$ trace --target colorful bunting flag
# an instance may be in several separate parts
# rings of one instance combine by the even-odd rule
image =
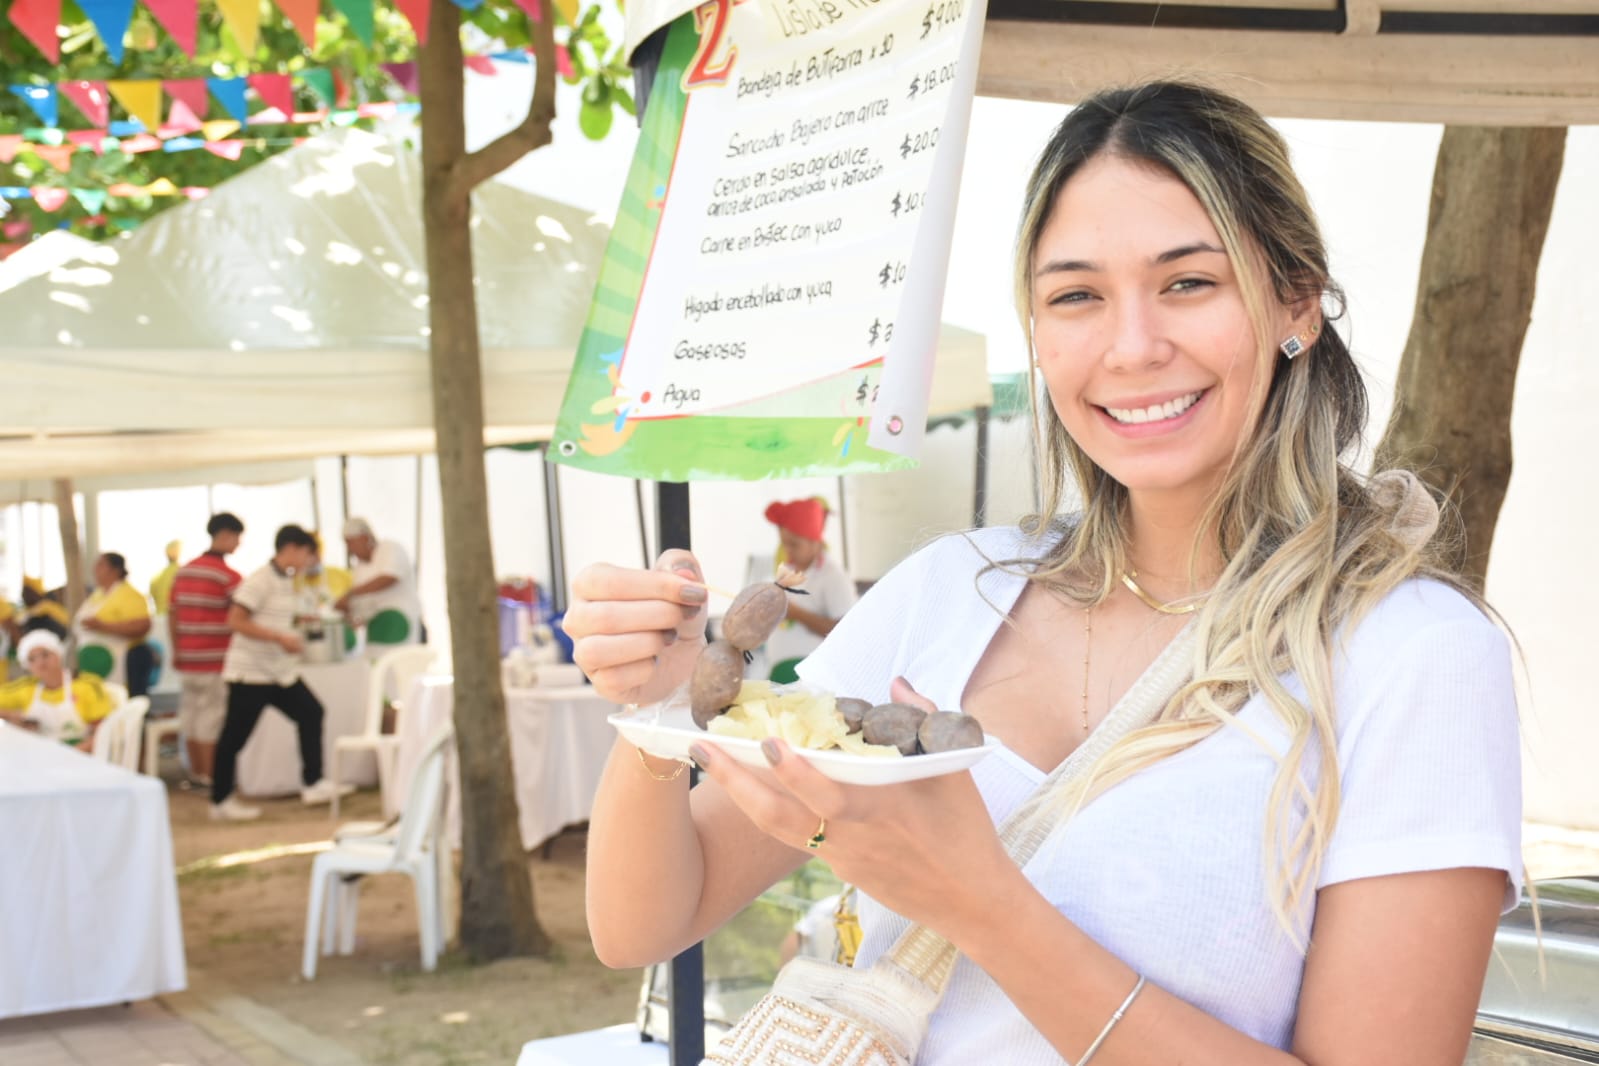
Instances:
[[[460,8],[467,11],[473,11],[482,6],[483,0],[451,0],[455,5]]]
[[[411,24],[419,45],[427,45],[428,29],[431,7],[431,0],[395,0],[395,5]]]
[[[166,123],[159,132],[163,136],[171,136],[191,133],[202,129],[201,121],[183,100],[174,100]]]
[[[231,117],[241,123],[246,122],[248,115],[248,107],[246,97],[247,84],[243,78],[221,78],[213,77],[206,80],[211,93]]]
[[[69,192],[66,188],[33,186],[29,189],[35,202],[47,213],[53,213],[66,203],[70,196]]]
[[[80,80],[57,83],[57,88],[89,121],[95,127],[104,128],[109,122],[109,98],[104,83]]]
[[[204,187],[183,187],[181,191],[186,198],[192,201],[202,199],[209,195],[211,189]]]
[[[59,63],[60,45],[57,30],[60,20],[61,0],[13,0],[10,10],[10,17],[13,24],[52,64]]]
[[[165,177],[160,177],[143,188],[144,192],[150,195],[176,195],[179,191],[177,186]]]
[[[113,80],[105,83],[111,94],[127,113],[141,121],[147,130],[155,130],[161,125],[161,84],[159,80],[142,79],[138,80]]]
[[[202,125],[202,131],[206,140],[212,142],[225,140],[240,128],[240,123],[232,120],[214,120],[206,122]]]
[[[313,68],[300,71],[299,75],[302,82],[327,106],[331,107],[335,106],[335,91],[333,73],[327,69]]]
[[[316,41],[316,25],[319,0],[273,0],[277,7],[281,10],[308,48],[314,49]]]
[[[267,107],[276,109],[287,117],[294,113],[294,97],[290,76],[286,74],[252,74],[247,77],[249,86],[254,89],[262,101]]]
[[[358,117],[363,118],[388,119],[394,117],[398,112],[398,105],[392,101],[378,101],[359,104],[356,110]]]
[[[112,62],[121,64],[124,52],[124,41],[133,12],[134,0],[78,0],[79,7],[95,26]]]
[[[555,52],[557,73],[564,78],[570,78],[576,75],[567,47],[563,45],[558,45]]]
[[[163,151],[167,153],[173,153],[193,150],[205,147],[206,142],[201,138],[197,138],[181,136],[176,136],[166,139],[163,143]]]
[[[54,127],[58,125],[58,100],[55,86],[11,85],[11,92],[24,100],[47,127]]]
[[[403,62],[399,63],[385,63],[381,64],[382,69],[409,95],[415,96],[419,94],[419,81],[417,64],[413,62]]]
[[[335,90],[334,106],[340,108],[347,108],[351,101],[351,87],[349,81],[336,70],[331,72],[334,80]]]
[[[22,134],[0,135],[0,164],[10,164],[24,144],[24,138]]]
[[[541,0],[516,0],[518,6],[523,9],[533,23],[540,23],[544,20]]]
[[[72,145],[31,145],[31,151],[40,158],[44,160],[60,172],[67,173],[71,171],[71,160],[76,151],[76,147]]]
[[[207,151],[221,158],[236,162],[240,159],[246,143],[241,140],[221,140],[208,142],[204,146]]]
[[[196,51],[197,31],[197,0],[144,0],[145,6],[170,35],[188,57],[193,59]]]
[[[577,24],[577,0],[553,0],[556,10],[569,26]]]
[[[251,57],[256,50],[259,34],[260,9],[258,0],[216,0],[216,6],[225,24],[231,31],[244,57]]]
[[[6,239],[14,239],[29,233],[32,229],[32,220],[24,218],[20,218],[0,225],[0,232]]]
[[[163,80],[162,87],[166,95],[177,101],[181,101],[197,118],[203,119],[209,108],[208,92],[206,79],[201,78]]]
[[[133,155],[160,149],[162,145],[161,139],[148,133],[140,133],[130,137],[122,139],[120,143],[120,151],[125,154]]]
[[[373,0],[333,0],[334,6],[345,18],[350,27],[360,40],[369,48],[373,45],[374,35],[374,23]]]
[[[129,183],[117,183],[108,187],[107,191],[110,197],[129,198],[142,195],[145,191],[143,187]]]
[[[108,197],[107,191],[103,189],[81,188],[75,188],[70,191],[71,196],[87,211],[92,215],[97,214],[104,206]]]
[[[75,130],[66,132],[66,139],[80,150],[89,150],[97,154],[103,154],[107,138],[106,129],[94,129],[92,130]]]
[[[488,76],[495,76],[497,72],[492,59],[485,55],[478,54],[464,55],[463,62],[465,67],[477,73]]]

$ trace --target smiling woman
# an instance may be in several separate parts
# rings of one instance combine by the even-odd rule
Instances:
[[[1464,1057],[1496,923],[1519,886],[1519,747],[1508,641],[1448,567],[1437,506],[1411,474],[1358,475],[1345,461],[1365,423],[1365,389],[1344,341],[1322,319],[1340,301],[1317,226],[1279,136],[1248,106],[1204,87],[1168,82],[1103,93],[1078,106],[1054,133],[1027,187],[1017,247],[1016,298],[1048,399],[1039,411],[1041,513],[1020,526],[935,540],[880,580],[798,668],[808,685],[846,697],[968,712],[998,744],[968,772],[882,787],[842,786],[768,740],[769,775],[756,774],[705,740],[694,751],[709,780],[691,794],[666,765],[619,743],[595,804],[590,833],[589,923],[600,958],[621,966],[663,959],[717,927],[814,850],[861,893],[859,968],[904,958],[897,941],[914,923],[960,951],[918,1046],[897,1060],[942,1066],[967,1063],[1246,1066],[1458,1066]],[[593,566],[578,577],[566,623],[579,663],[610,700],[649,703],[681,684],[703,644],[705,586],[693,557],[673,551],[652,572]],[[1081,512],[1057,516],[1071,484]]]

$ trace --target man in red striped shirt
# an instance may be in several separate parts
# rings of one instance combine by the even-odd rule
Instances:
[[[182,687],[179,706],[180,724],[187,748],[190,774],[197,784],[210,785],[216,747],[226,710],[227,686],[221,675],[232,632],[227,622],[232,593],[243,578],[226,564],[225,557],[238,548],[244,527],[236,516],[225,512],[214,515],[206,526],[212,542],[208,550],[180,567],[172,585],[169,620],[174,668],[181,673]]]

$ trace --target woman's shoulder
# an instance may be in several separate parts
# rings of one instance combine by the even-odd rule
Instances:
[[[1429,577],[1414,577],[1401,582],[1372,606],[1347,635],[1347,643],[1392,651],[1400,644],[1437,635],[1441,630],[1453,633],[1499,634],[1499,628],[1477,601],[1460,589],[1444,581]]]
[[[1036,532],[1030,532],[1017,525],[1004,525],[955,531],[938,535],[921,546],[907,561],[924,567],[947,566],[962,570],[980,569],[993,565],[1001,566],[1025,564],[1042,558],[1059,539],[1062,530],[1053,525]]]

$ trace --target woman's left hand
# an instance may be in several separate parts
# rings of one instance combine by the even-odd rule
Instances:
[[[827,861],[837,875],[904,917],[930,926],[958,943],[965,923],[985,920],[985,873],[1012,867],[970,773],[963,771],[896,785],[862,786],[841,784],[822,774],[781,740],[769,739],[762,744],[776,782],[745,767],[707,741],[696,745],[696,759],[759,829],[783,843]],[[899,678],[890,691],[895,700],[935,709]],[[806,848],[808,840],[820,831],[824,839],[815,850]]]

